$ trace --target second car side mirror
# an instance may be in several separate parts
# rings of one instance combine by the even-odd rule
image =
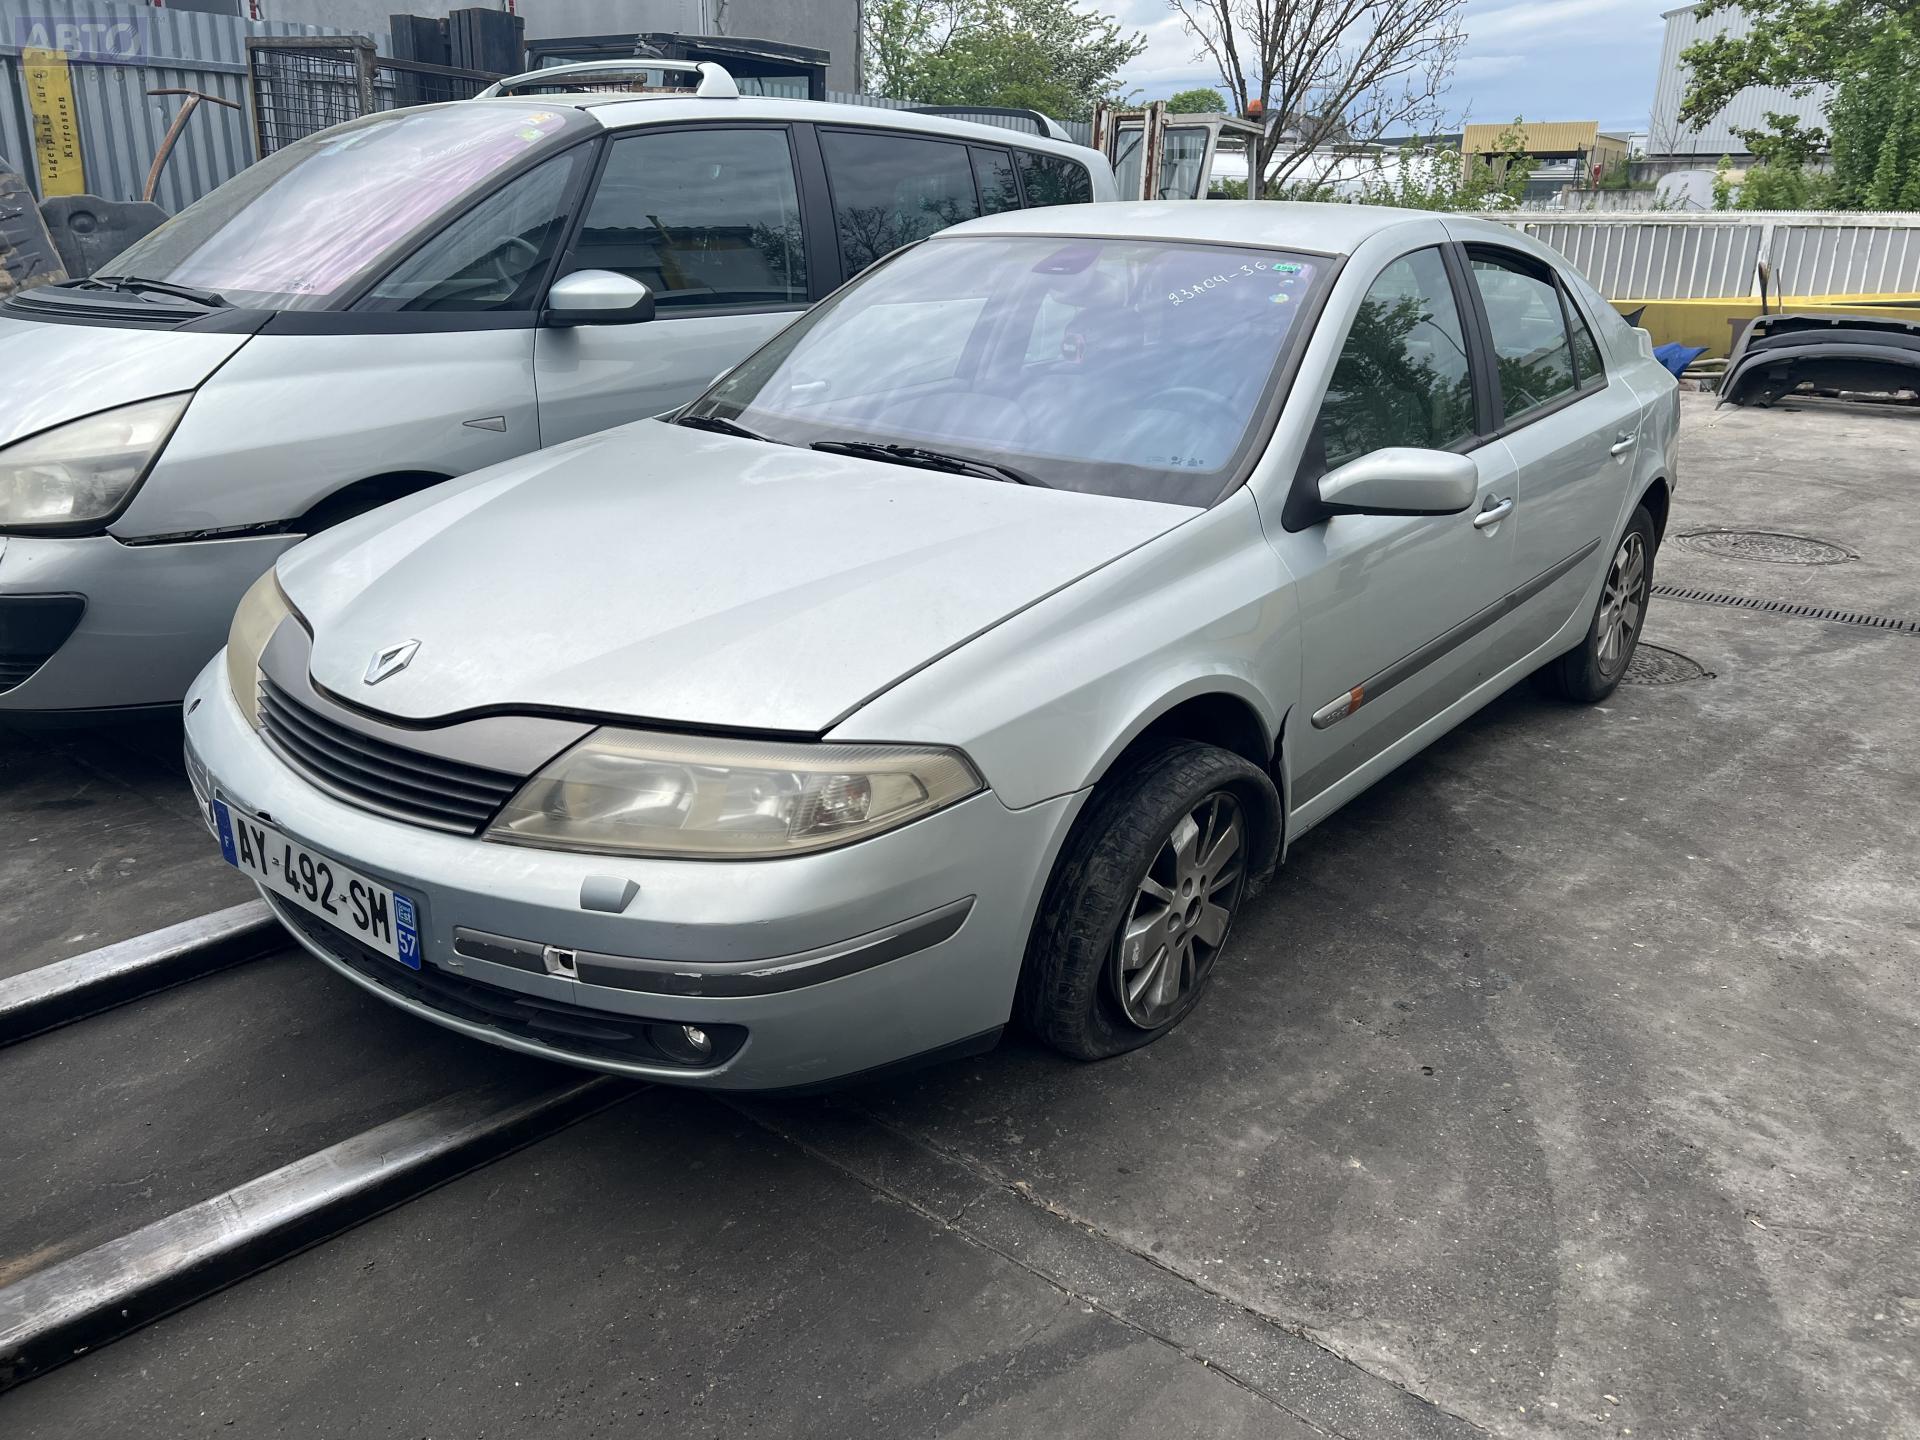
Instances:
[[[642,282],[617,272],[588,269],[568,274],[550,286],[544,317],[544,324],[560,327],[587,325],[636,323],[653,320],[656,307],[653,292]]]
[[[1404,516],[1460,514],[1472,505],[1480,485],[1477,464],[1471,457],[1456,452],[1406,447],[1391,447],[1374,451],[1321,476],[1317,483],[1318,498],[1329,513]]]

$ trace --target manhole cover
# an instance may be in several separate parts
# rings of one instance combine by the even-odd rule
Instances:
[[[1709,672],[1692,659],[1682,654],[1643,642],[1636,648],[1622,682],[1631,685],[1664,685],[1712,677],[1713,672]]]
[[[1837,544],[1809,537],[1776,532],[1723,529],[1709,529],[1685,533],[1676,538],[1687,549],[1719,558],[1764,563],[1798,565],[1819,565],[1843,563],[1858,558],[1853,552]]]

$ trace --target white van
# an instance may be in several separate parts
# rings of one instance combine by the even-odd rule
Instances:
[[[372,115],[303,140],[251,167],[108,263],[100,276],[27,290],[0,305],[0,714],[174,704],[221,641],[240,594],[300,537],[395,498],[488,464],[683,404],[797,314],[887,253],[962,220],[1003,210],[1115,198],[1108,162],[1043,122],[1031,133],[938,114],[741,96],[725,70],[700,64],[697,91],[636,94],[614,74],[605,93],[537,93],[595,81],[604,64],[535,72],[477,100]],[[527,564],[565,567],[566,555],[528,555]]]

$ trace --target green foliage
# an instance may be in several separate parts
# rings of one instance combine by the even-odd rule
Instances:
[[[1360,203],[1444,211],[1508,210],[1518,208],[1536,163],[1524,153],[1523,122],[1518,116],[1499,136],[1493,156],[1465,156],[1453,149],[1427,145],[1403,150],[1399,163],[1390,166],[1384,161],[1361,181]]]
[[[1166,101],[1169,112],[1178,114],[1226,112],[1228,108],[1219,90],[1209,87],[1200,87],[1177,92]]]
[[[1125,32],[1115,21],[1080,8],[1080,0],[866,0],[862,42],[868,89],[923,104],[1015,106],[1036,109],[1057,118],[1086,119],[1097,101],[1113,97],[1119,71],[1146,48],[1143,35]]]
[[[1707,0],[1702,13],[1737,6],[1755,20],[1754,32],[1742,39],[1721,36],[1688,48],[1681,57],[1691,72],[1680,118],[1691,124],[1710,120],[1746,85],[1781,86],[1803,96],[1818,84],[1835,87],[1826,128],[1805,126],[1795,117],[1769,113],[1768,128],[1743,134],[1759,161],[1737,186],[1723,174],[1716,174],[1716,208],[1920,209],[1920,48],[1915,29],[1920,10],[1913,0]],[[1831,148],[1831,175],[1808,168],[1818,155]]]
[[[1605,167],[1596,182],[1596,189],[1623,191],[1641,191],[1657,189],[1657,183],[1650,180],[1635,180],[1632,176],[1632,159],[1624,155],[1617,158]]]

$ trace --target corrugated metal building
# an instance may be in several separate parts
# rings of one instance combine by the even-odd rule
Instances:
[[[1740,10],[1723,10],[1703,19],[1689,5],[1663,13],[1666,28],[1649,129],[1647,151],[1649,159],[1700,158],[1709,166],[1724,153],[1739,158],[1749,153],[1739,131],[1766,128],[1768,112],[1793,115],[1810,124],[1824,125],[1830,90],[1825,86],[1802,98],[1780,89],[1754,87],[1740,92],[1720,114],[1699,129],[1688,128],[1678,117],[1688,75],[1680,57],[1688,47],[1717,35],[1744,36],[1753,30],[1753,20]]]

